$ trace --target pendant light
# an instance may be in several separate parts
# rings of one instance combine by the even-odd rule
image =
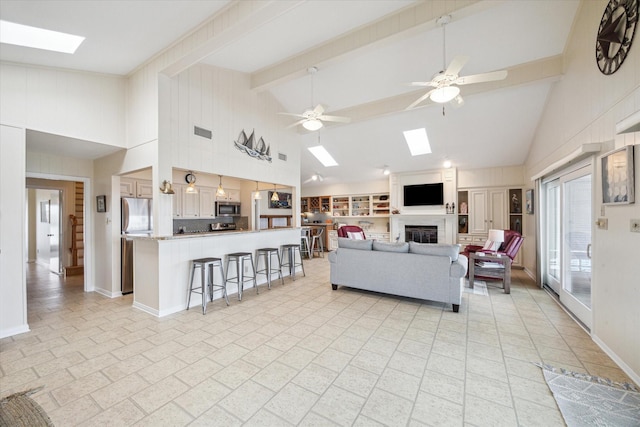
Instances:
[[[223,176],[219,175],[219,185],[216,192],[216,196],[219,197],[224,197],[226,194],[221,182],[222,177]]]
[[[259,190],[259,185],[257,180],[256,182],[256,188],[255,192],[254,197],[255,200],[259,200],[263,198],[262,197],[261,194]]]
[[[274,184],[274,191],[271,197],[271,201],[279,201],[279,196],[276,189],[276,184]]]
[[[195,186],[196,178],[195,174],[191,171],[190,170],[186,176],[185,175],[185,180],[188,184],[187,189],[186,187],[185,193],[191,194],[195,194],[199,193]]]

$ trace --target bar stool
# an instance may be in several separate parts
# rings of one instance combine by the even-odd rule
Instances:
[[[303,274],[306,277],[303,264],[301,252],[300,244],[285,244],[281,246],[281,261],[282,259],[281,268],[288,267],[289,269],[289,274],[295,282],[295,271],[297,266],[301,266]],[[296,250],[300,258],[300,262],[296,264],[295,258]],[[285,252],[287,255],[287,262],[284,262],[284,256]]]
[[[205,258],[193,260],[190,275],[190,286],[188,294],[187,310],[189,310],[191,294],[194,293],[202,294],[202,305],[203,315],[206,314],[207,296],[207,289],[208,287],[210,301],[213,301],[213,292],[214,288],[221,288],[227,305],[229,305],[229,302],[226,289],[226,284],[224,271],[221,258],[217,258],[209,257],[210,258]],[[200,291],[197,291],[198,287],[194,288],[193,284],[194,280],[195,272],[199,267],[201,270],[201,278]],[[214,267],[219,267],[222,279],[222,285],[214,285]]]
[[[265,274],[267,278],[268,288],[271,289],[271,274],[275,272],[279,275],[282,284],[284,285],[284,282],[281,270],[282,266],[280,255],[277,248],[261,248],[256,251],[256,274]],[[275,254],[278,265],[278,269],[272,267],[272,258]],[[265,258],[264,259],[264,268],[259,270],[259,266],[261,257]]]
[[[311,233],[311,227],[301,227],[301,239],[300,252],[302,258],[302,253],[306,254],[307,258],[311,258],[312,254],[311,253],[311,243],[310,239]]]
[[[259,292],[256,281],[256,274],[252,254],[249,252],[237,252],[226,255],[226,266],[227,276],[225,280],[227,282],[236,283],[238,287],[238,299],[241,300],[243,291],[244,283],[248,281],[253,281],[253,285],[256,289],[259,295]],[[231,262],[235,262],[236,276],[229,278],[229,271],[230,273],[229,264]],[[252,276],[246,275],[244,273],[244,265],[245,261],[249,262],[251,267]]]
[[[315,257],[314,256],[314,251],[318,252],[318,256],[324,257],[324,227],[316,228],[316,233],[312,234],[311,249],[311,258]]]

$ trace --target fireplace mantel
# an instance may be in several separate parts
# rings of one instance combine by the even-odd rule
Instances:
[[[405,226],[412,225],[430,225],[438,227],[438,242],[453,244],[455,239],[456,215],[438,214],[408,214],[404,213],[391,215],[390,220],[390,237],[391,241],[395,241],[404,242]]]

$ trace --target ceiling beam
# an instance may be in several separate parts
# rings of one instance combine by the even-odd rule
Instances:
[[[325,66],[355,52],[361,53],[367,49],[379,48],[381,44],[391,42],[410,37],[417,33],[434,29],[438,27],[437,18],[447,14],[454,14],[456,20],[472,15],[496,6],[503,1],[453,0],[423,0],[416,4],[389,15],[373,23],[357,28],[350,32],[283,61],[277,64],[255,72],[251,76],[251,89],[261,91],[288,81],[308,74],[307,69],[312,66]]]
[[[191,33],[181,39],[163,53],[167,57],[177,58],[161,71],[162,74],[173,77],[201,61],[208,56],[285,13],[305,3],[306,0],[287,1],[275,0],[266,1],[246,0],[235,0],[226,8],[201,25]]]
[[[461,95],[465,98],[478,94],[508,88],[546,81],[554,81],[561,78],[563,71],[563,55],[557,55],[513,67],[508,69],[508,75],[505,80],[474,84],[462,87]],[[331,115],[351,118],[351,123],[363,121],[390,114],[402,112],[414,101],[426,92],[427,88],[415,91],[336,111],[332,111]],[[417,108],[437,105],[441,105],[426,101]],[[341,123],[326,123],[327,127],[341,126]]]

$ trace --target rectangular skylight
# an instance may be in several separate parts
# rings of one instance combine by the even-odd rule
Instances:
[[[410,150],[412,156],[414,156],[431,153],[431,149],[428,138],[425,128],[403,131],[405,139]]]
[[[3,43],[58,52],[73,54],[86,37],[84,37],[18,24],[2,20],[0,20],[0,42]]]
[[[320,145],[316,146],[310,147],[308,149],[325,167],[337,166],[338,164],[324,147]]]

